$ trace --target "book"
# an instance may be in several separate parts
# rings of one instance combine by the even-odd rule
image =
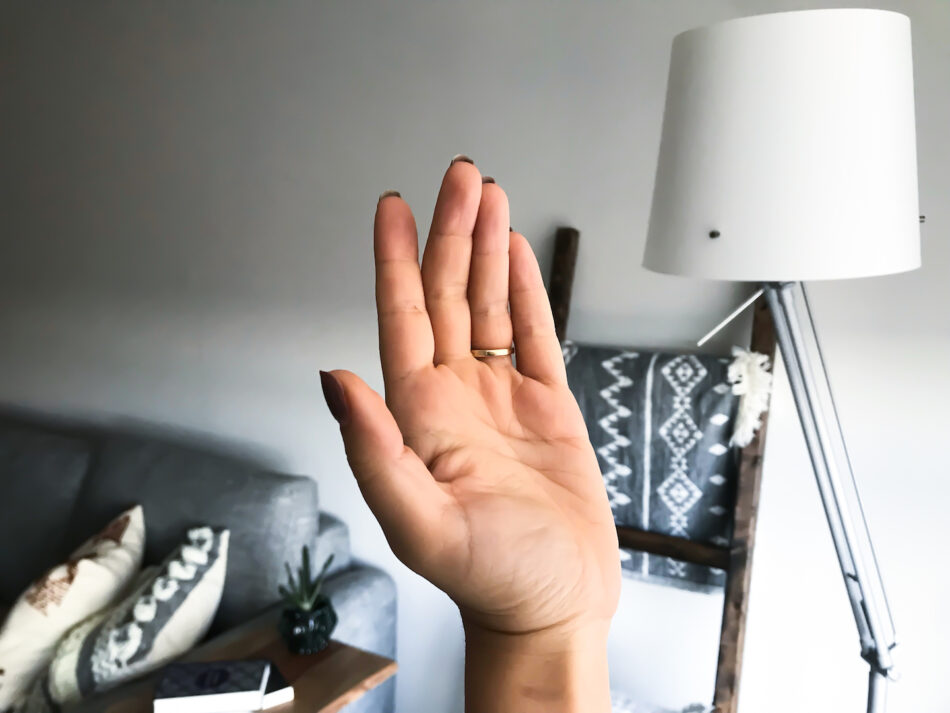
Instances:
[[[153,704],[153,713],[230,713],[238,711],[254,711],[261,710],[271,671],[271,663],[265,660],[246,660],[199,663],[177,663],[166,666],[156,686]]]
[[[281,674],[275,666],[272,666],[266,689],[263,697],[262,710],[267,710],[289,702],[294,700],[294,691],[292,687]]]

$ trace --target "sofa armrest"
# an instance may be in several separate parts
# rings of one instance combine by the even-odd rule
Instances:
[[[319,516],[317,541],[312,548],[313,555],[312,559],[316,567],[320,567],[329,556],[333,555],[334,559],[327,576],[332,576],[350,568],[352,564],[348,526],[340,519],[329,513],[321,512]]]
[[[330,598],[339,617],[339,622],[332,638],[395,660],[396,646],[397,601],[395,584],[387,573],[361,563],[357,564],[327,580],[324,591]],[[392,678],[343,709],[340,713],[390,713],[394,712],[396,678]]]

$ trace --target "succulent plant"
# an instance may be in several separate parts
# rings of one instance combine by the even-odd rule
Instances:
[[[321,591],[324,578],[333,560],[333,554],[326,560],[317,575],[312,578],[309,547],[305,545],[302,549],[302,562],[295,576],[289,563],[285,563],[288,579],[287,586],[279,585],[279,592],[289,607],[307,612],[311,611],[321,598]]]

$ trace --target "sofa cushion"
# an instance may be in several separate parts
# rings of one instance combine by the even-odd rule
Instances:
[[[87,532],[103,512],[111,512],[133,502],[142,502],[147,523],[146,564],[157,564],[179,542],[189,528],[205,524],[230,530],[228,575],[222,600],[212,628],[213,634],[240,623],[278,599],[277,588],[284,576],[284,561],[297,562],[303,544],[314,545],[318,530],[318,505],[316,483],[306,478],[268,473],[253,464],[227,456],[143,437],[115,436],[106,439],[80,493],[69,529],[71,533]]]
[[[73,548],[122,508],[116,508],[91,521],[89,529],[68,543],[64,538],[67,524],[88,467],[91,452],[85,441],[27,428],[0,424],[0,502],[2,509],[0,520],[0,542],[6,543],[0,549],[0,604],[9,606],[31,581],[67,556]]]

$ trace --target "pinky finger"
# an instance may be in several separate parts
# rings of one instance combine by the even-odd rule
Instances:
[[[516,349],[516,367],[525,376],[546,383],[566,384],[566,374],[560,344],[556,334],[550,304],[537,261],[527,240],[519,233],[512,232],[510,236],[509,259],[509,302]]]

